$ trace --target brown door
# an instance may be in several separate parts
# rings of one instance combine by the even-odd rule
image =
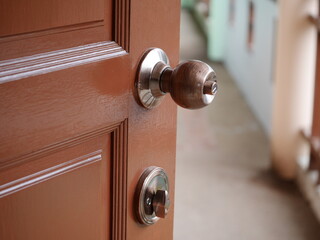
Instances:
[[[139,225],[135,220],[133,199],[135,187],[143,170],[150,166],[159,166],[167,171],[170,183],[170,198],[173,203],[174,192],[176,115],[176,106],[169,96],[154,110],[146,110],[137,103],[134,97],[134,82],[139,60],[149,47],[161,47],[168,55],[172,66],[177,65],[179,46],[179,1],[165,0],[10,0],[0,0],[0,94],[0,131],[1,135],[0,154],[0,239],[6,240],[93,239],[173,239],[173,205],[172,203],[167,218],[147,227]]]

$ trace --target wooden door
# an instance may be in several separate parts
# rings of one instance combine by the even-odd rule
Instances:
[[[136,103],[134,82],[139,60],[145,51],[151,47],[160,47],[168,54],[172,67],[178,63],[180,1],[164,0],[16,0],[0,0],[0,117],[0,130],[1,136],[0,157],[0,239],[6,240],[67,239],[172,239],[175,160],[176,106],[169,96],[154,110],[147,110]],[[159,166],[165,169],[169,175],[171,205],[167,218],[147,227],[139,225],[135,220],[133,200],[134,191],[140,175],[147,166]]]

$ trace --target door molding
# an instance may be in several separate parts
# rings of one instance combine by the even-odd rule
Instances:
[[[82,167],[102,160],[102,152],[103,151],[99,150],[92,153],[82,156],[76,158],[71,160],[54,166],[23,177],[4,184],[0,186],[0,198],[1,198],[14,193],[51,179],[63,174],[67,173]]]
[[[112,216],[111,239],[116,240],[126,240],[127,220],[127,161],[127,156],[128,134],[128,118],[122,122],[113,130],[112,135],[113,156],[112,163],[112,182],[112,199],[111,204],[112,210],[111,212]]]
[[[25,78],[35,76],[73,67],[108,59],[122,56],[128,54],[117,43],[106,41],[71,48],[38,54],[31,56],[14,59],[0,61],[0,66],[1,70],[0,75],[0,84]]]
[[[131,1],[129,0],[116,0],[114,1],[115,5],[115,20],[114,18],[115,24],[115,29],[114,38],[115,42],[119,44],[122,48],[128,52],[130,51],[130,25]]]

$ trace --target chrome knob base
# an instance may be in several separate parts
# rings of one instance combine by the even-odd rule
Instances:
[[[166,68],[168,68],[169,60],[166,54],[161,49],[155,48],[156,49],[151,49],[145,53],[141,60],[135,84],[137,90],[138,96],[139,101],[142,106],[148,109],[154,108],[159,105],[165,93],[161,91],[159,82],[161,75]]]

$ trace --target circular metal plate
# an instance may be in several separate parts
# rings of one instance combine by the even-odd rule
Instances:
[[[158,190],[164,190],[169,192],[169,185],[168,178],[166,172],[162,168],[153,166],[147,168],[143,173],[140,178],[136,190],[136,202],[137,206],[136,210],[136,214],[139,222],[146,225],[150,225],[153,224],[159,220],[159,217],[156,216],[153,210],[152,201],[154,196]]]
[[[159,82],[161,73],[165,68],[169,67],[169,61],[167,56],[164,51],[158,48],[154,48],[147,51],[142,58],[138,72],[136,83],[139,98],[142,105],[146,108],[150,109],[158,105],[161,101],[165,93],[161,92]]]

